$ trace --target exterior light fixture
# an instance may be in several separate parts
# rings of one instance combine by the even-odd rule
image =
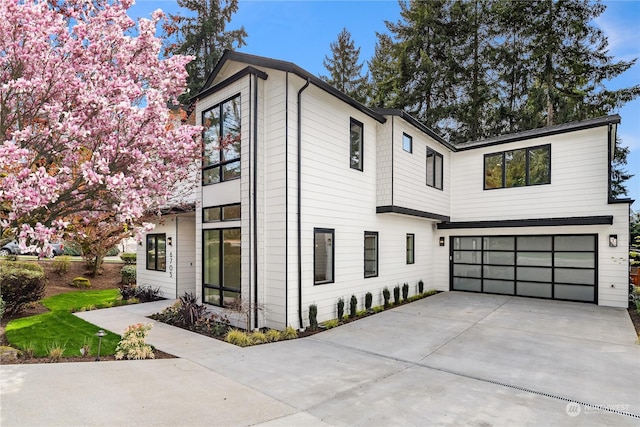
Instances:
[[[106,334],[104,330],[99,330],[96,334],[97,337],[99,337],[99,341],[98,350],[96,361],[100,361],[101,342],[102,339]]]
[[[172,246],[172,237],[168,237],[167,240],[168,245],[171,246]]]
[[[617,240],[618,242],[617,234],[613,234],[609,235],[609,247],[617,247],[618,245]]]
[[[439,237],[439,246],[443,247],[444,245],[445,247],[445,238],[446,237],[443,236]]]

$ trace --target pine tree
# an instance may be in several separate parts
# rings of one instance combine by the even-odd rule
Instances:
[[[344,27],[343,30],[339,33],[336,41],[330,44],[331,56],[326,55],[323,64],[329,73],[329,76],[319,76],[325,81],[347,95],[364,104],[367,98],[367,76],[362,76],[363,63],[358,64],[360,52],[360,47],[356,48],[349,31]]]
[[[368,66],[370,77],[368,88],[368,93],[369,105],[373,107],[384,108],[402,108],[397,98],[399,92],[397,87],[398,81],[397,77],[399,72],[396,57],[394,53],[395,44],[389,35],[376,32],[377,40],[374,52],[372,59],[368,61]]]
[[[232,17],[238,8],[238,0],[176,0],[179,6],[195,13],[195,16],[185,16],[177,14],[169,14],[169,21],[163,26],[167,37],[174,37],[174,42],[168,46],[166,50],[175,54],[182,54],[195,56],[194,60],[187,65],[187,70],[189,74],[188,85],[188,92],[182,97],[181,101],[185,101],[199,92],[213,68],[222,55],[225,49],[232,49],[246,45],[244,40],[247,35],[244,27],[229,31],[225,30],[227,24],[231,22]]]

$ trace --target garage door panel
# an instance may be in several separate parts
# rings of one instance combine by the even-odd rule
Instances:
[[[483,266],[483,277],[486,279],[496,279],[515,280],[515,268],[512,266]]]
[[[568,285],[556,284],[554,290],[555,292],[554,297],[557,299],[562,299],[584,301],[593,301],[595,296],[594,297],[594,292],[595,288],[592,286]]]
[[[520,266],[552,266],[552,256],[551,252],[517,252],[517,264]]]
[[[552,298],[552,287],[551,283],[520,282],[517,282],[517,295],[522,296],[526,296],[546,298]]]
[[[483,285],[483,291],[487,293],[506,294],[511,295],[515,295],[515,285],[513,281],[507,281],[497,280],[485,279]]]
[[[554,263],[556,267],[572,267],[591,268],[595,268],[595,254],[592,252],[557,252],[554,256]]]
[[[517,236],[517,251],[551,251],[552,247],[552,236]]]
[[[529,281],[552,282],[552,269],[548,268],[540,267],[523,267],[517,266],[517,280]]]
[[[484,253],[484,264],[503,265],[507,265],[512,266],[515,262],[515,256],[514,252],[504,252],[488,251]]]
[[[556,251],[595,251],[595,240],[593,236],[587,235],[571,235],[569,236],[555,236],[555,240],[554,243]]]
[[[465,278],[455,277],[453,280],[453,286],[454,290],[472,291],[477,292],[482,292],[482,283],[481,279]]]
[[[461,277],[468,277],[481,278],[482,274],[481,265],[454,265],[454,276]]]
[[[566,283],[588,285],[594,285],[594,270],[585,270],[573,269],[555,268],[555,282]]]

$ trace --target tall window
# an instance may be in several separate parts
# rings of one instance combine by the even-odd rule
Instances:
[[[222,229],[204,230],[203,235],[204,258],[203,263],[203,302],[225,307],[241,296],[241,228],[227,228]]]
[[[550,145],[532,147],[489,154],[484,155],[484,189],[506,188],[537,185],[550,183],[550,173],[551,169],[550,162]]]
[[[334,283],[334,256],[335,252],[334,243],[334,229],[326,229],[316,228],[314,231],[314,284],[319,284]]]
[[[404,133],[403,134],[403,150],[408,152],[411,153],[412,153],[412,138],[411,136]]]
[[[146,266],[147,270],[166,271],[166,234],[148,234],[146,240],[146,251],[147,255],[146,260]]]
[[[378,233],[365,231],[364,236],[364,276],[365,278],[378,276]]]
[[[223,102],[202,113],[202,123],[204,128],[203,137],[204,148],[203,157],[203,172],[202,179],[203,185],[215,184],[222,181],[226,181],[240,177],[241,118],[240,111],[241,104],[239,94],[233,98]]]
[[[426,185],[432,187],[442,190],[443,186],[443,156],[435,151],[427,147],[426,152]]]
[[[415,250],[415,235],[413,234],[406,234],[406,264],[414,264],[415,260],[414,256]]]
[[[355,119],[351,118],[350,123],[350,168],[362,171],[363,169],[363,124]]]

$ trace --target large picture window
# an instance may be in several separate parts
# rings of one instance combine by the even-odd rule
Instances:
[[[350,121],[350,168],[358,170],[363,171],[363,124],[360,122],[352,118]]]
[[[532,147],[489,154],[484,156],[484,189],[509,188],[516,187],[537,185],[550,183],[551,159],[550,153],[551,145],[544,145],[542,146]]]
[[[203,137],[204,150],[203,155],[203,170],[202,179],[203,185],[208,185],[239,178],[240,174],[241,128],[240,97],[239,95],[202,112],[202,124],[204,128]]]
[[[314,231],[314,284],[319,284],[334,283],[334,256],[335,252],[334,243],[334,229],[326,229],[316,228]]]
[[[378,277],[378,233],[376,232],[365,231],[364,236],[364,278],[374,277]]]
[[[147,270],[166,271],[166,234],[148,234],[146,238],[146,266]]]
[[[432,187],[442,190],[443,188],[443,156],[435,151],[427,147],[426,152],[426,185]]]
[[[224,307],[241,297],[241,228],[226,228],[222,229],[204,230],[203,235],[203,302]]]

